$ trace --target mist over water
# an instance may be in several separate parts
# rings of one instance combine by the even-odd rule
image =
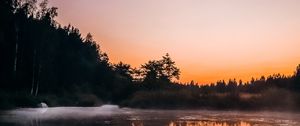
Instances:
[[[283,125],[295,126],[300,125],[300,114],[296,113],[272,112],[257,112],[223,111],[194,110],[146,110],[126,108],[120,108],[114,105],[104,105],[100,107],[65,107],[43,108],[23,108],[5,111],[1,111],[0,125],[17,126],[87,126],[97,126],[101,125],[114,126],[154,126],[195,126],[239,126],[274,125],[282,126]]]

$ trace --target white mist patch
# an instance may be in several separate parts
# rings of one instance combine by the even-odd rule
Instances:
[[[13,124],[18,124],[15,126],[40,126],[44,125],[51,126],[67,126],[106,125],[129,125],[134,124],[138,125],[143,124],[156,125],[164,125],[169,123],[169,126],[173,126],[173,124],[190,123],[204,124],[208,122],[213,123],[219,123],[221,122],[228,125],[234,123],[238,126],[241,126],[242,122],[246,126],[251,124],[256,125],[277,125],[300,126],[300,113],[277,112],[259,111],[221,111],[199,110],[146,110],[126,108],[119,108],[119,106],[113,105],[104,105],[99,107],[67,107],[33,108],[23,108],[12,110],[4,111],[0,111],[0,124],[6,122]]]
[[[102,105],[104,106],[96,107],[60,107],[40,108],[23,108],[7,111],[2,112],[1,116],[1,120],[4,120],[10,122],[18,122],[34,120],[41,120],[48,119],[46,120],[53,119],[61,119],[76,118],[80,119],[85,118],[92,118],[98,116],[106,116],[115,115],[123,112],[122,111],[117,105]]]

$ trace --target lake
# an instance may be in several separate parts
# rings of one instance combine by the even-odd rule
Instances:
[[[114,105],[105,105],[100,107],[64,107],[42,108],[22,108],[13,110],[1,111],[0,114],[0,125],[9,126],[261,126],[300,126],[300,113],[295,113],[260,111],[221,111],[199,110],[148,110],[125,108],[120,108]]]

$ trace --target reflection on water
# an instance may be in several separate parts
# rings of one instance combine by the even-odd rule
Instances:
[[[253,124],[246,122],[241,121],[239,122],[226,122],[210,121],[171,121],[165,126],[253,126],[257,124]],[[145,124],[141,121],[136,121],[138,122],[133,122],[132,121],[131,126],[144,126],[148,124]],[[265,123],[264,125],[266,125]]]
[[[170,126],[254,126],[249,123],[241,121],[239,122],[225,122],[209,121],[171,121],[169,125]]]
[[[19,109],[8,111],[0,111],[0,126],[71,126],[261,126],[259,125],[268,126],[300,126],[300,114],[296,113],[265,112],[250,112],[228,111],[210,111],[200,110],[196,111],[182,110],[143,110],[124,108],[119,108],[116,106],[107,105],[109,106],[97,107],[89,107],[85,108],[81,107],[63,107],[43,109]]]

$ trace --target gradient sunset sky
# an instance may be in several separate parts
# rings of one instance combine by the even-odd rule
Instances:
[[[108,53],[111,62],[116,63],[120,61],[130,64],[134,67],[138,67],[149,60],[154,59],[159,59],[168,52],[182,72],[180,82],[189,82],[193,80],[200,83],[210,83],[219,80],[227,80],[231,78],[241,79],[246,81],[251,79],[251,77],[257,78],[263,75],[267,76],[274,73],[280,73],[288,75],[292,75],[296,67],[300,62],[300,0],[104,0],[49,0],[50,6],[57,6],[59,15],[56,19],[61,25],[66,25],[70,24],[80,29],[83,37],[90,31],[95,39],[100,45],[102,50]]]

